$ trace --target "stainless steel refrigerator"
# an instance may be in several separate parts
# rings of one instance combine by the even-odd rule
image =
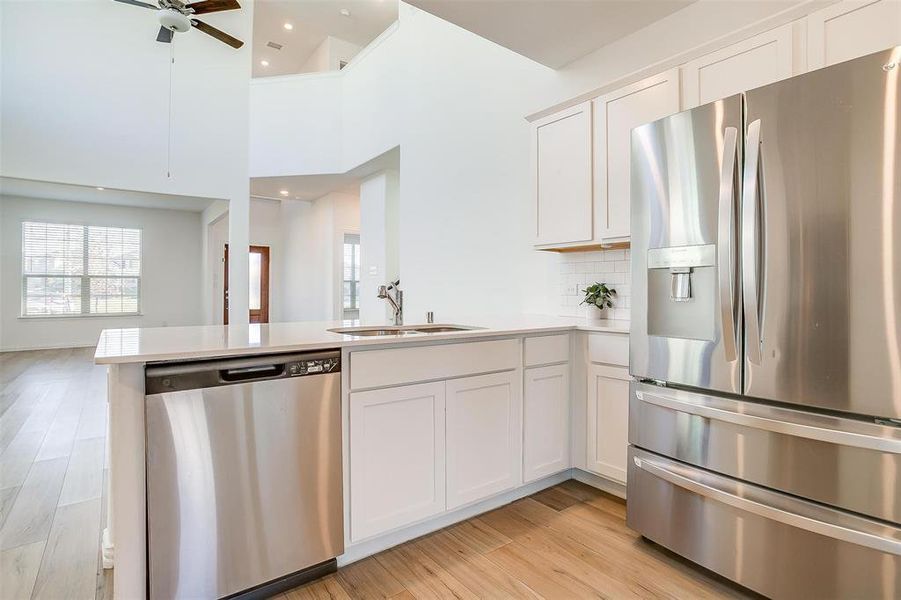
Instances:
[[[632,130],[632,316],[630,370],[632,377],[629,418],[628,525],[647,538],[757,592],[776,598],[901,598],[901,172],[901,46],[720,100]]]

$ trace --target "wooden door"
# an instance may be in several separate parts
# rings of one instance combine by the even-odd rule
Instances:
[[[447,381],[446,451],[447,455],[447,508],[450,510],[513,488],[521,483],[521,450],[522,444],[521,413],[521,376],[517,370],[500,373],[456,379]]]
[[[269,323],[269,277],[270,249],[266,246],[249,246],[250,263],[249,270],[249,323]],[[224,323],[229,324],[229,258],[228,245],[226,243],[224,253]]]

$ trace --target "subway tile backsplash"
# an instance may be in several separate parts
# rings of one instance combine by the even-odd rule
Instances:
[[[630,250],[606,250],[602,251],[559,253],[559,311],[561,315],[597,318],[602,316],[597,308],[579,304],[584,296],[582,290],[596,282],[605,283],[616,290],[617,294],[613,300],[614,307],[607,310],[603,318],[630,320],[631,294]]]

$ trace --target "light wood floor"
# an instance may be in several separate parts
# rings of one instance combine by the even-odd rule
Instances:
[[[100,538],[106,510],[104,494],[106,429],[106,369],[92,365],[92,349],[0,353],[0,599],[24,599],[111,598],[111,574],[100,569]]]
[[[337,573],[285,593],[279,600],[325,599],[526,598],[566,599],[575,598],[748,598],[750,594],[642,539],[625,526],[625,502],[586,485],[571,480],[491,512],[428,535],[340,569]]]
[[[522,500],[342,568],[338,573],[283,594],[278,600],[324,599],[415,598],[693,598],[746,597],[743,591],[640,538],[625,526],[625,505],[621,500],[574,481],[569,481]],[[112,575],[99,567],[100,538],[106,507],[104,479],[107,475],[105,462],[106,406],[105,369],[93,366],[91,349],[0,353],[0,599],[27,599],[112,598]]]

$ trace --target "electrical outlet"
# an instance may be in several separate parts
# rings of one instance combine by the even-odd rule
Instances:
[[[567,294],[570,295],[578,295],[579,291],[579,285],[577,284],[570,284],[566,286]]]

